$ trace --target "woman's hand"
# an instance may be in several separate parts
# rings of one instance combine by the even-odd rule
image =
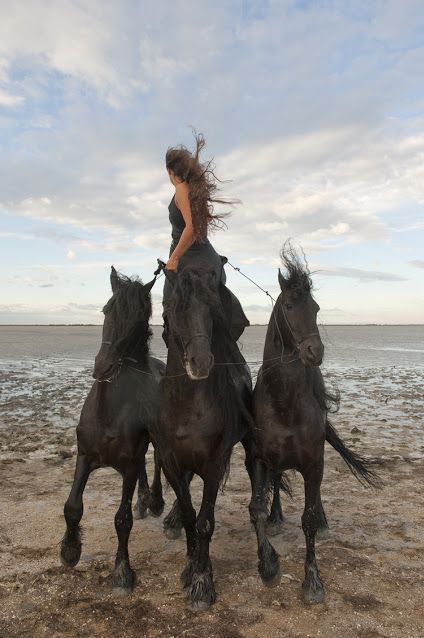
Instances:
[[[165,267],[167,270],[176,272],[178,267],[178,258],[176,257],[171,256],[168,260]]]

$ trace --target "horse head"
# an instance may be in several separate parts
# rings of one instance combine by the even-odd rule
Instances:
[[[177,272],[166,272],[167,278],[173,289],[170,301],[169,327],[173,340],[182,354],[185,369],[190,380],[201,380],[207,378],[214,364],[214,357],[212,353],[212,338],[215,319],[222,318],[222,307],[215,272],[206,265],[198,264],[196,268],[192,267],[186,267]]]
[[[285,345],[297,351],[303,364],[308,367],[321,365],[324,353],[324,346],[321,340],[317,324],[317,314],[319,310],[319,306],[311,294],[312,284],[309,271],[302,264],[292,247],[288,243],[281,253],[282,260],[287,272],[285,277],[279,269],[278,278],[281,292],[277,300],[277,311],[282,319],[281,324],[282,337]]]
[[[110,280],[113,295],[103,308],[104,318],[101,347],[95,358],[93,377],[98,381],[110,381],[117,373],[125,357],[142,358],[147,355],[149,338],[151,334],[149,327],[149,320],[152,312],[150,293],[155,280],[144,285],[138,278],[130,278],[119,274],[112,265]]]

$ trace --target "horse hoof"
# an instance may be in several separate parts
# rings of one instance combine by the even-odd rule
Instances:
[[[190,610],[195,613],[203,612],[209,610],[211,606],[211,603],[206,601],[190,601],[187,606],[189,610]]]
[[[181,537],[182,533],[182,532],[181,528],[177,528],[165,527],[164,529],[164,533],[166,537],[170,540],[175,540]]]
[[[283,531],[283,525],[281,522],[271,523],[273,522],[268,522],[266,527],[267,535],[272,537],[281,534]]]
[[[278,569],[275,574],[274,574],[269,577],[265,577],[261,574],[262,581],[264,585],[268,588],[273,588],[279,585],[281,580],[281,569],[279,565],[278,564]]]
[[[112,585],[115,595],[120,596],[124,596],[132,592],[136,581],[136,575],[127,562],[124,561],[116,567],[113,574],[112,581]]]
[[[113,587],[112,590],[112,596],[115,598],[124,598],[131,595],[133,593],[133,589],[131,588],[117,587]]]
[[[61,562],[64,567],[71,568],[75,567],[78,563],[80,559],[81,553],[81,544],[75,545],[69,545],[62,543],[61,548],[60,554],[60,558]]]
[[[160,501],[156,503],[152,502],[149,507],[149,511],[152,516],[155,517],[160,517],[164,511],[165,503],[164,501]]]
[[[323,587],[318,589],[314,589],[309,587],[303,587],[302,594],[303,602],[308,605],[317,604],[323,603],[325,599],[325,591]]]

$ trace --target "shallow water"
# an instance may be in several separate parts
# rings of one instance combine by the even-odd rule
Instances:
[[[378,440],[383,448],[393,452],[423,454],[422,437],[422,417],[424,405],[424,326],[329,326],[320,328],[325,347],[325,359],[322,370],[329,387],[339,387],[342,399],[340,411],[334,419],[335,424],[343,424],[348,431],[357,428],[352,437],[373,448]],[[10,428],[54,426],[65,428],[76,425],[84,398],[93,381],[91,376],[93,361],[101,340],[101,326],[0,326],[0,400],[1,414],[0,427]],[[259,368],[266,331],[265,326],[252,326],[245,331],[240,346],[254,376]],[[165,360],[166,350],[161,338],[161,327],[155,327],[151,346],[152,353]]]

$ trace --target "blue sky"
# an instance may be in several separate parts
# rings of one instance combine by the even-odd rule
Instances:
[[[125,273],[150,279],[158,256],[166,258],[169,241],[168,206],[173,192],[163,165],[167,146],[192,143],[191,126],[204,133],[208,144],[204,158],[214,157],[218,176],[232,181],[223,185],[224,194],[242,199],[228,220],[228,229],[212,236],[216,248],[271,292],[277,293],[278,253],[284,241],[291,236],[304,250],[310,263],[323,323],[422,323],[424,319],[423,279],[424,269],[424,8],[421,0],[372,1],[189,1],[169,2],[33,0],[18,3],[6,0],[0,4],[0,205],[1,277],[0,323],[102,323],[101,309],[110,294],[108,277],[111,263]],[[267,323],[270,309],[267,299],[227,266],[228,283],[241,300],[252,323]],[[159,282],[154,292],[154,321],[159,322],[161,289]]]

